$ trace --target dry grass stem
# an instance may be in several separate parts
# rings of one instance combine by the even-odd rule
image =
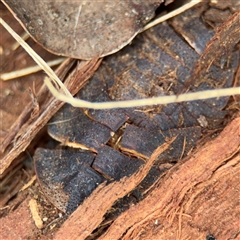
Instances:
[[[24,76],[35,73],[42,70],[43,69],[39,66],[38,65],[30,67],[29,67],[19,70],[14,71],[1,74],[0,77],[3,81],[11,80],[16,78]],[[64,61],[66,59],[64,58],[60,58],[47,62],[46,62],[50,68],[51,67],[58,65]]]
[[[31,186],[35,181],[36,179],[36,175],[35,175],[30,179],[32,180],[28,181],[28,183],[23,186],[20,190],[20,192],[25,190]]]
[[[31,36],[26,32],[24,32],[21,36],[21,38],[25,41]],[[12,50],[14,51],[20,46],[22,46],[18,43],[20,42],[15,42],[12,46]]]
[[[43,59],[38,56],[21,38],[21,37],[14,32],[4,21],[0,18],[1,23],[12,35],[30,55],[37,63],[47,74],[49,76],[44,79],[46,85],[50,91],[56,98],[60,100],[68,103],[75,107],[89,108],[94,109],[102,109],[121,108],[136,107],[153,105],[162,104],[167,104],[177,102],[182,102],[213,98],[240,94],[240,87],[235,87],[224,89],[217,89],[191,93],[187,93],[179,95],[163,96],[151,98],[126,101],[104,102],[94,103],[74,98],[69,92],[64,85],[50,67],[46,63]],[[173,13],[165,15],[165,19],[161,18],[161,21],[164,21],[169,18],[169,15],[174,16],[182,12],[200,2],[200,0],[195,0],[172,12]],[[57,83],[61,88],[59,89],[53,85]],[[149,29],[153,25],[147,25]],[[60,90],[64,90],[64,95]]]
[[[151,98],[132,100],[123,101],[107,102],[98,102],[94,103],[79,99],[74,98],[70,98],[67,96],[61,93],[56,89],[54,87],[51,82],[49,78],[45,77],[44,81],[50,91],[56,98],[60,100],[68,103],[75,107],[78,107],[94,109],[102,109],[123,108],[138,107],[145,106],[165,104],[198,100],[227,96],[240,94],[240,87],[235,87],[223,89],[219,89],[209,90],[178,95],[163,96]]]
[[[193,0],[188,3],[167,14],[156,19],[145,26],[141,32],[146,31],[146,30],[151,28],[162,22],[163,22],[175,16],[180,14],[185,11],[191,8],[202,1],[203,0]]]
[[[0,17],[0,22],[3,26],[15,39],[28,53],[39,66],[44,70],[54,83],[62,89],[67,96],[71,98],[72,96],[70,93],[61,81],[54,72],[39,55],[24,41],[22,39],[5,21],[1,18]]]

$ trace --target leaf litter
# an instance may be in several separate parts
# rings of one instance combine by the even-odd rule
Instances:
[[[80,96],[87,99],[93,101],[93,100],[100,101],[105,101],[109,99],[109,96],[107,96],[106,92],[110,91],[109,90],[110,89],[111,94],[110,97],[114,96],[114,97],[118,98],[122,96],[126,98],[128,97],[128,93],[124,90],[126,89],[121,90],[123,89],[114,88],[114,84],[110,82],[113,80],[109,79],[110,83],[105,80],[106,83],[103,84],[108,90],[103,91],[102,92],[97,91],[95,94],[94,92],[92,97],[91,95],[91,91],[87,92],[86,90],[86,94],[84,97],[84,93],[80,94]],[[130,111],[124,109],[124,112],[131,121],[135,121],[134,124],[135,125],[140,126],[142,127],[143,125],[146,129],[151,131],[155,126],[154,123],[155,125],[156,120],[154,121],[150,121],[149,126],[144,125],[144,123],[148,122],[147,118],[149,114],[143,114],[144,112],[148,113],[149,112],[145,109],[143,108],[141,109],[137,109],[137,112],[142,114],[136,114],[133,110],[133,116],[128,116]],[[115,69],[113,68],[108,67],[108,64],[112,67],[111,65],[113,65],[115,61],[117,63],[120,61],[116,61],[115,56],[111,57],[115,60],[109,60],[110,64],[107,62],[108,60],[107,58],[105,64],[105,60],[102,66],[104,66],[102,71],[105,73],[111,69]],[[170,106],[171,111],[169,112],[169,109],[167,113],[168,117],[171,116],[170,117],[173,127],[178,127],[182,124],[184,125],[184,123],[178,123],[175,121],[175,122],[172,120],[177,118],[173,115],[171,115],[171,114],[175,112],[173,110]],[[100,80],[99,82],[98,77],[93,76],[95,77],[95,80],[91,80],[91,81],[89,84],[89,89],[94,88],[92,89],[97,89],[96,87],[99,83],[100,82],[104,82],[101,76],[100,78],[99,76]],[[91,110],[88,111],[90,111],[89,116],[96,120],[97,117],[97,121],[99,121],[99,117],[98,115],[106,114],[104,113],[96,114],[94,113],[96,112],[91,112]],[[227,100],[225,98],[225,101],[221,102],[221,100],[219,104],[217,104],[221,109],[226,104]],[[151,94],[155,94],[150,92],[152,91],[147,90],[146,93],[144,91],[139,91],[141,92],[136,94],[140,94],[141,97],[143,93],[148,95]],[[132,78],[133,80],[130,80],[134,82],[134,76],[138,77],[137,73],[133,71],[134,72],[129,74],[132,74],[127,76],[133,77]],[[120,74],[115,81],[117,81],[117,85],[119,85],[119,81],[121,85],[121,83],[119,79],[121,79],[121,73]],[[165,86],[161,88],[160,86],[160,93],[164,91],[165,89],[169,89],[169,85],[164,89]],[[155,113],[159,110],[156,108],[154,108],[152,112],[154,113],[151,115],[158,115]],[[176,55],[173,50],[173,53],[171,53],[172,49],[168,48],[170,49],[164,49],[164,51],[166,50],[170,51],[170,52],[174,57],[174,53],[176,57]],[[161,131],[165,129],[164,128],[163,126],[159,126],[159,130]],[[225,84],[231,85],[231,82],[224,81],[227,83]],[[121,52],[118,57],[117,55],[116,58],[120,58],[121,60]],[[136,132],[133,132],[133,139],[136,135]],[[139,149],[137,152],[136,149],[131,149],[134,151],[138,153],[139,153]],[[115,68],[117,72],[121,72],[118,68]],[[106,117],[105,118],[104,120],[100,119],[101,123],[105,121]],[[135,58],[139,59],[139,56],[136,54]],[[127,74],[129,73],[127,72],[126,74],[125,71],[122,75]],[[103,72],[98,75],[103,76]],[[172,91],[180,90],[177,88]],[[146,36],[151,39],[152,39],[151,36]],[[141,61],[141,51],[140,53],[140,59]],[[126,62],[126,58],[122,57]],[[210,81],[210,86],[208,85],[209,88],[211,86],[211,82]],[[123,146],[123,148],[126,152],[126,147],[124,148]],[[127,126],[126,130],[127,129],[129,128],[127,124],[126,126]],[[234,61],[232,67],[234,68]],[[205,112],[206,109],[201,110]],[[163,134],[163,136],[168,136],[165,134]],[[208,82],[207,78],[206,77],[206,82]],[[180,59],[184,61],[186,59]],[[180,63],[179,67],[182,67]],[[182,119],[180,113],[180,119]],[[189,126],[191,126],[190,122],[189,124],[188,122]],[[134,139],[129,142],[131,143]],[[139,157],[140,155],[140,154],[136,156]],[[128,85],[126,86],[129,86],[129,83],[127,83]],[[211,116],[207,116],[210,118],[211,118]],[[132,48],[132,46],[128,47],[131,48]],[[96,82],[94,83],[90,84],[92,83],[91,82]],[[130,85],[132,84],[130,81]],[[140,88],[138,90],[140,89],[141,90],[141,85]],[[151,85],[152,83],[148,84]],[[110,86],[112,87],[109,88],[109,86]],[[112,58],[110,57],[109,57],[110,59]],[[187,108],[186,105],[185,108]],[[195,118],[193,117],[192,117],[193,119]],[[53,120],[56,121],[56,120],[57,119]],[[149,155],[150,154],[146,155],[149,156]],[[189,74],[191,73],[186,73]],[[133,86],[135,87],[134,84]],[[142,125],[140,124],[143,123]],[[145,156],[144,153],[143,155]],[[164,27],[166,27],[165,25]],[[185,61],[184,63],[186,63]],[[135,69],[137,69],[136,67]],[[149,77],[148,75],[147,77]],[[136,97],[138,97],[137,95]],[[193,107],[192,105],[191,107]],[[167,111],[166,109],[165,111]],[[199,114],[198,112],[197,114]],[[93,115],[95,114],[95,116]],[[58,119],[57,121],[59,121]],[[53,124],[52,126],[54,126]],[[131,61],[131,58],[130,59]],[[150,62],[151,64],[151,61]],[[123,65],[124,67],[124,64]],[[157,69],[156,70],[157,72]],[[50,126],[51,128],[51,125]],[[63,142],[64,144],[64,141]],[[141,150],[141,147],[140,148]],[[169,114],[170,113],[170,115]]]

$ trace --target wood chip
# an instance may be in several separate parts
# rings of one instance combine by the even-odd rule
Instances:
[[[43,227],[43,222],[40,216],[39,215],[37,203],[37,201],[33,199],[32,198],[29,202],[29,207],[34,221],[36,226],[38,227],[36,228],[42,229]]]

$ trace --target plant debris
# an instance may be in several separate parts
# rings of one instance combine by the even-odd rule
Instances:
[[[97,175],[100,171],[105,180],[112,179],[118,180],[121,173],[129,174],[127,170],[129,165],[123,165],[119,167],[119,158],[117,153],[111,155],[112,161],[107,162],[109,151],[106,151],[105,162],[108,167],[98,166],[98,161],[107,145],[118,149],[137,165],[140,159],[147,160],[156,148],[172,137],[176,137],[170,148],[158,157],[154,168],[158,168],[161,163],[177,162],[184,157],[194,148],[202,133],[220,126],[226,113],[223,109],[226,105],[229,98],[214,99],[157,106],[123,109],[116,112],[116,109],[110,110],[96,110],[75,108],[67,104],[58,111],[51,120],[48,126],[48,134],[63,145],[76,149],[74,150],[68,149],[69,155],[72,150],[73,162],[78,165],[80,160],[74,155],[77,148],[80,156],[82,149],[94,154],[94,159],[88,166]],[[76,96],[81,99],[93,102],[101,102],[113,100],[126,100],[176,94],[193,76],[192,70],[198,62],[205,45],[211,40],[215,33],[213,29],[209,29],[200,18],[207,6],[202,6],[191,9],[167,22],[160,24],[136,37],[132,44],[121,51],[104,59],[102,64],[87,84]],[[66,212],[68,205],[76,207],[71,208],[70,213],[84,200],[84,195],[78,196],[77,192],[81,192],[79,188],[75,189],[75,185],[81,186],[83,182],[89,181],[89,175],[84,179],[82,166],[78,173],[73,174],[71,167],[67,175],[67,169],[62,167],[66,161],[65,150],[60,148],[53,155],[53,150],[47,150],[38,151],[34,158],[39,182],[43,189],[54,205]],[[232,85],[239,61],[239,52],[235,51],[229,56],[228,65],[223,68],[213,65],[191,85],[191,91],[228,87]],[[175,32],[183,33],[184,38],[191,39],[190,45]],[[46,180],[49,168],[52,172],[51,179]],[[95,187],[102,182],[97,177]],[[116,144],[112,138],[115,137],[119,139]],[[198,30],[201,37],[195,37]],[[90,192],[86,192],[85,197],[89,196]],[[108,169],[111,164],[110,174]],[[58,198],[52,198],[57,194]],[[133,168],[132,173],[137,170]],[[141,186],[143,192],[145,187]],[[190,28],[188,32],[184,30]]]
[[[39,104],[41,104],[40,112],[38,114],[34,119],[30,117],[24,124],[18,132],[18,136],[13,145],[8,148],[1,156],[0,173],[1,175],[6,170],[11,163],[19,154],[25,150],[35,136],[46,124],[51,118],[57,110],[61,108],[64,103],[60,101],[49,95],[46,86],[43,86],[36,97]],[[101,61],[96,58],[88,63],[83,63],[78,65],[74,72],[69,76],[65,83],[69,90],[73,95],[80,89],[91,76],[99,65]],[[68,69],[67,66],[70,62],[67,62],[63,65],[60,66],[63,68]],[[29,111],[29,106],[27,106],[25,111]],[[10,143],[10,141],[7,142]]]
[[[22,155],[16,158],[31,142],[40,139],[36,135],[48,122],[47,129],[49,135],[60,143],[48,138],[48,144],[39,143],[30,147],[41,146],[35,152],[34,158],[37,181],[23,192],[19,192],[17,199],[12,199],[27,181],[31,179],[31,170],[20,172],[21,164],[16,171],[3,178],[7,183],[12,176],[17,176],[7,190],[10,194],[1,201],[2,207],[11,200],[11,206],[1,208],[2,221],[7,228],[1,228],[1,235],[28,238],[52,238],[57,227],[62,226],[53,238],[58,239],[119,239],[154,239],[155,237],[167,239],[171,236],[175,239],[202,238],[227,239],[236,237],[238,233],[238,205],[239,141],[238,130],[240,123],[237,96],[233,98],[226,97],[156,106],[101,110],[75,108],[56,99],[48,93],[46,87],[39,87],[40,91],[29,90],[30,101],[14,126],[11,132],[4,141],[2,173],[6,174],[10,170],[9,163],[13,166],[24,159]],[[165,95],[170,97],[183,91],[197,92],[203,90],[226,88],[239,85],[239,13],[235,0],[230,4],[203,3],[192,9],[137,36],[131,44],[116,54],[99,61],[97,56],[91,61],[78,63],[69,59],[57,70],[57,74],[63,79],[71,94],[88,101],[99,102],[145,98],[152,98]],[[14,220],[19,219],[20,212],[27,231],[21,232],[22,226],[16,224],[17,230],[11,229]],[[30,199],[31,209],[36,217],[32,219],[27,205]],[[230,119],[235,119],[217,136]],[[80,15],[83,6],[76,9]],[[219,14],[214,21],[214,12]],[[37,223],[38,229],[34,226],[33,219]],[[218,57],[213,58],[215,49]],[[52,206],[46,198],[57,207]]]
[[[142,1],[120,1],[116,2],[108,1],[74,1],[60,2],[55,0],[47,3],[36,1],[30,5],[28,0],[22,0],[21,2],[13,0],[4,0],[4,2],[32,36],[35,39],[43,46],[54,53],[74,58],[89,60],[96,56],[102,57],[115,52],[129,44],[142,28],[148,22],[154,17],[156,9],[164,0],[154,1],[156,0]]]

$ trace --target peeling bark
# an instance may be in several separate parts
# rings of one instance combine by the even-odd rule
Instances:
[[[98,239],[204,239],[208,234],[212,234],[218,239],[223,239],[236,238],[239,233],[239,210],[239,203],[238,199],[239,195],[239,189],[240,157],[239,153],[240,145],[240,137],[239,133],[240,125],[240,118],[236,118],[225,128],[217,138],[207,143],[195,151],[189,158],[182,161],[175,165],[164,177],[159,179],[151,193],[145,199],[122,214],[115,220],[105,234]],[[85,239],[101,222],[104,214],[118,198],[123,197],[125,191],[129,191],[139,180],[139,172],[129,178],[125,178],[118,182],[113,183],[107,186],[101,184],[94,192],[70,217],[56,234],[54,239]]]

